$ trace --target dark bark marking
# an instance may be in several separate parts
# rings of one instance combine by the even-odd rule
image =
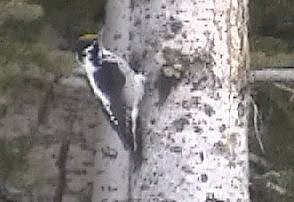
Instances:
[[[204,183],[208,181],[208,176],[205,174],[201,174],[201,182],[205,182]]]
[[[136,52],[132,52],[130,55],[129,63],[131,68],[136,72],[142,72],[144,71],[141,63],[142,59],[140,58],[143,58],[139,55],[140,54]]]
[[[219,127],[219,132],[222,133],[226,130],[226,126],[227,125],[223,124]]]
[[[240,135],[241,134],[237,133],[233,132],[235,133],[231,133],[229,139],[230,143],[233,145],[237,145],[238,142],[237,141],[238,138],[236,137]]]
[[[132,11],[134,10],[135,6],[135,0],[131,0],[130,2],[130,6],[129,6]]]
[[[63,195],[65,191],[66,185],[66,176],[67,172],[66,167],[67,160],[69,157],[68,155],[69,149],[71,142],[71,138],[73,127],[74,122],[76,119],[76,112],[71,112],[74,110],[70,109],[67,109],[70,111],[67,118],[69,123],[68,131],[67,133],[63,135],[60,149],[58,158],[56,162],[56,166],[58,167],[59,171],[59,175],[58,184],[56,188],[53,200],[55,202],[62,202]]]
[[[220,141],[219,141],[215,143],[214,142],[213,148],[214,146],[214,151],[218,154],[222,155],[230,151],[229,150],[229,149],[227,145]]]
[[[205,114],[209,116],[210,117],[214,114],[216,113],[214,109],[212,109],[214,108],[209,105],[205,104],[204,105],[204,110]]]
[[[204,160],[204,156],[203,152],[200,152],[199,155],[201,162],[205,161]]]
[[[182,166],[182,168],[181,168],[183,172],[185,172],[187,174],[196,174],[193,172],[193,168],[192,168],[188,166]]]
[[[67,137],[65,137],[62,142],[59,153],[59,156],[57,161],[56,164],[59,169],[59,182],[56,188],[53,201],[56,202],[62,202],[63,193],[64,193],[66,185],[66,162],[68,154],[70,143],[70,139]]]
[[[137,18],[139,19],[137,19],[134,21],[134,25],[135,27],[141,25],[142,23],[141,19]]]
[[[208,80],[208,76],[204,75],[204,76],[200,78],[197,82],[192,82],[192,88],[189,90],[192,92],[198,90],[202,90],[206,88],[207,87],[206,83]]]
[[[176,57],[177,56],[181,54],[181,51],[176,49],[172,49],[168,47],[165,47],[162,51],[163,56],[166,62],[165,65],[173,65],[175,61]]]
[[[203,129],[202,128],[198,126],[194,126],[194,132],[197,133],[201,134],[203,131]]]
[[[86,161],[81,163],[86,167],[93,167],[94,166],[94,162],[90,161]]]
[[[99,125],[96,123],[89,123],[88,126],[88,128],[92,129],[93,128],[97,127]]]
[[[175,88],[180,82],[183,77],[184,73],[184,71],[188,68],[190,64],[190,60],[188,56],[182,54],[180,49],[172,49],[168,47],[165,47],[162,51],[163,56],[165,60],[165,63],[161,72],[158,77],[157,81],[155,83],[155,87],[157,87],[159,91],[159,104],[162,105],[165,101],[168,96],[171,92],[172,88]],[[178,69],[173,66],[176,64],[179,64],[184,68]]]
[[[190,108],[190,102],[189,104],[188,100],[183,100],[182,103],[182,108],[185,109],[189,110]]]
[[[244,116],[245,114],[245,105],[244,107],[243,103],[239,103],[237,109],[238,113],[238,117],[240,118]]]
[[[103,156],[102,158],[116,159],[118,155],[118,153],[115,149],[108,147],[110,146],[104,146],[106,147],[102,147],[101,150]]]
[[[151,125],[153,125],[157,122],[156,121],[155,119],[151,119],[150,122]]]
[[[170,151],[173,153],[182,153],[182,147],[178,146],[172,146],[171,148],[170,146]]]
[[[182,37],[185,39],[187,39],[187,32],[186,31],[182,33]]]
[[[41,125],[46,123],[48,118],[48,112],[50,105],[50,104],[54,99],[54,97],[53,86],[55,82],[51,82],[47,88],[46,86],[45,93],[45,94],[41,101],[40,105],[38,109],[38,121],[37,126]]]
[[[199,102],[201,98],[198,96],[193,96],[191,99],[191,104],[190,102],[191,108],[197,108],[199,106],[200,102]]]
[[[182,30],[183,24],[181,21],[173,19],[173,20],[174,21],[170,22],[171,31],[175,34],[177,34]]]
[[[173,87],[174,89],[179,83],[181,81],[172,77],[166,77],[162,71],[161,72],[158,77],[156,81],[155,82],[155,86],[158,90],[159,96],[158,105],[161,106],[162,106],[171,92]]]
[[[81,170],[67,170],[67,173],[70,174],[70,173],[76,175],[86,175],[87,174],[87,170],[83,169]]]
[[[174,38],[175,38],[175,34],[169,33],[165,33],[164,38],[166,40],[170,40]]]
[[[146,50],[144,50],[142,54],[142,58],[145,59],[147,57],[148,51]]]
[[[207,193],[206,199],[205,202],[226,202],[224,200],[220,200],[215,198],[214,195],[214,193]]]
[[[129,34],[129,39],[131,42],[134,38],[134,36],[133,32],[130,31]]]
[[[174,49],[167,47],[166,47],[162,50],[163,56],[165,60],[166,61],[165,66],[173,66],[175,64],[180,64],[184,67],[188,68],[190,65],[190,59],[188,55],[183,55],[180,49]]]
[[[149,186],[145,184],[144,184],[139,188],[143,191],[145,191],[150,189],[150,186]]]
[[[178,119],[172,122],[172,124],[175,128],[177,133],[178,132],[182,132],[187,124],[188,126],[189,124],[189,120],[185,118],[181,118],[179,119]]]
[[[109,185],[107,188],[109,192],[115,192],[119,189],[117,187],[111,186]]]
[[[7,113],[7,107],[8,109],[7,105],[3,104],[0,104],[0,119],[4,117]]]
[[[122,35],[118,33],[119,34],[114,34],[113,39],[116,40],[120,39],[122,36]]]

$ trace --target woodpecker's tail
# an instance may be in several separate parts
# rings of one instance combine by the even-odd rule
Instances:
[[[114,121],[110,119],[109,114],[105,109],[103,106],[102,110],[105,114],[112,128],[115,130],[124,146],[125,150],[132,151],[134,150],[134,141],[131,129],[131,120],[128,116],[127,118],[127,113],[125,107],[122,107],[118,105],[112,105],[111,107],[112,111],[116,112],[117,114],[114,115],[120,114],[120,116],[116,116],[116,120]],[[114,122],[117,121],[116,123]]]

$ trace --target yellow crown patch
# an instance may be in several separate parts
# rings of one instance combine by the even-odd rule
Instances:
[[[85,33],[87,34],[83,34],[83,35],[79,37],[79,40],[90,40],[97,39],[98,38],[98,34],[92,33]]]

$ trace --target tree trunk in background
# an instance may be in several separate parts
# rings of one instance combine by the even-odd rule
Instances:
[[[247,0],[224,0],[220,1],[206,0],[187,0],[127,1],[109,0],[106,10],[105,46],[127,59],[134,69],[144,69],[148,74],[149,81],[142,111],[142,165],[127,178],[130,163],[122,147],[118,149],[118,154],[116,158],[96,158],[97,165],[103,165],[103,169],[97,167],[94,189],[93,201],[100,201],[105,198],[122,200],[127,198],[159,201],[249,201],[248,184],[247,112],[246,73],[249,66],[247,39],[247,25],[248,15]],[[111,182],[116,189],[107,189]],[[99,147],[96,156],[102,156]]]

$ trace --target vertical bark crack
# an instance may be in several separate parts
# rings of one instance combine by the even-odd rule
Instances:
[[[54,198],[53,202],[62,202],[62,198],[66,187],[66,166],[69,149],[71,143],[70,138],[72,133],[72,129],[75,118],[75,116],[70,112],[69,116],[68,121],[69,119],[69,128],[68,133],[64,134],[63,138],[62,139],[59,153],[57,162],[56,163],[57,166],[59,170],[59,174],[58,183],[55,191]]]
[[[55,191],[54,200],[54,202],[62,202],[62,197],[65,189],[66,183],[66,161],[69,149],[70,143],[70,141],[66,136],[62,142],[60,149],[58,161],[56,163],[59,169],[59,181],[57,187]]]

